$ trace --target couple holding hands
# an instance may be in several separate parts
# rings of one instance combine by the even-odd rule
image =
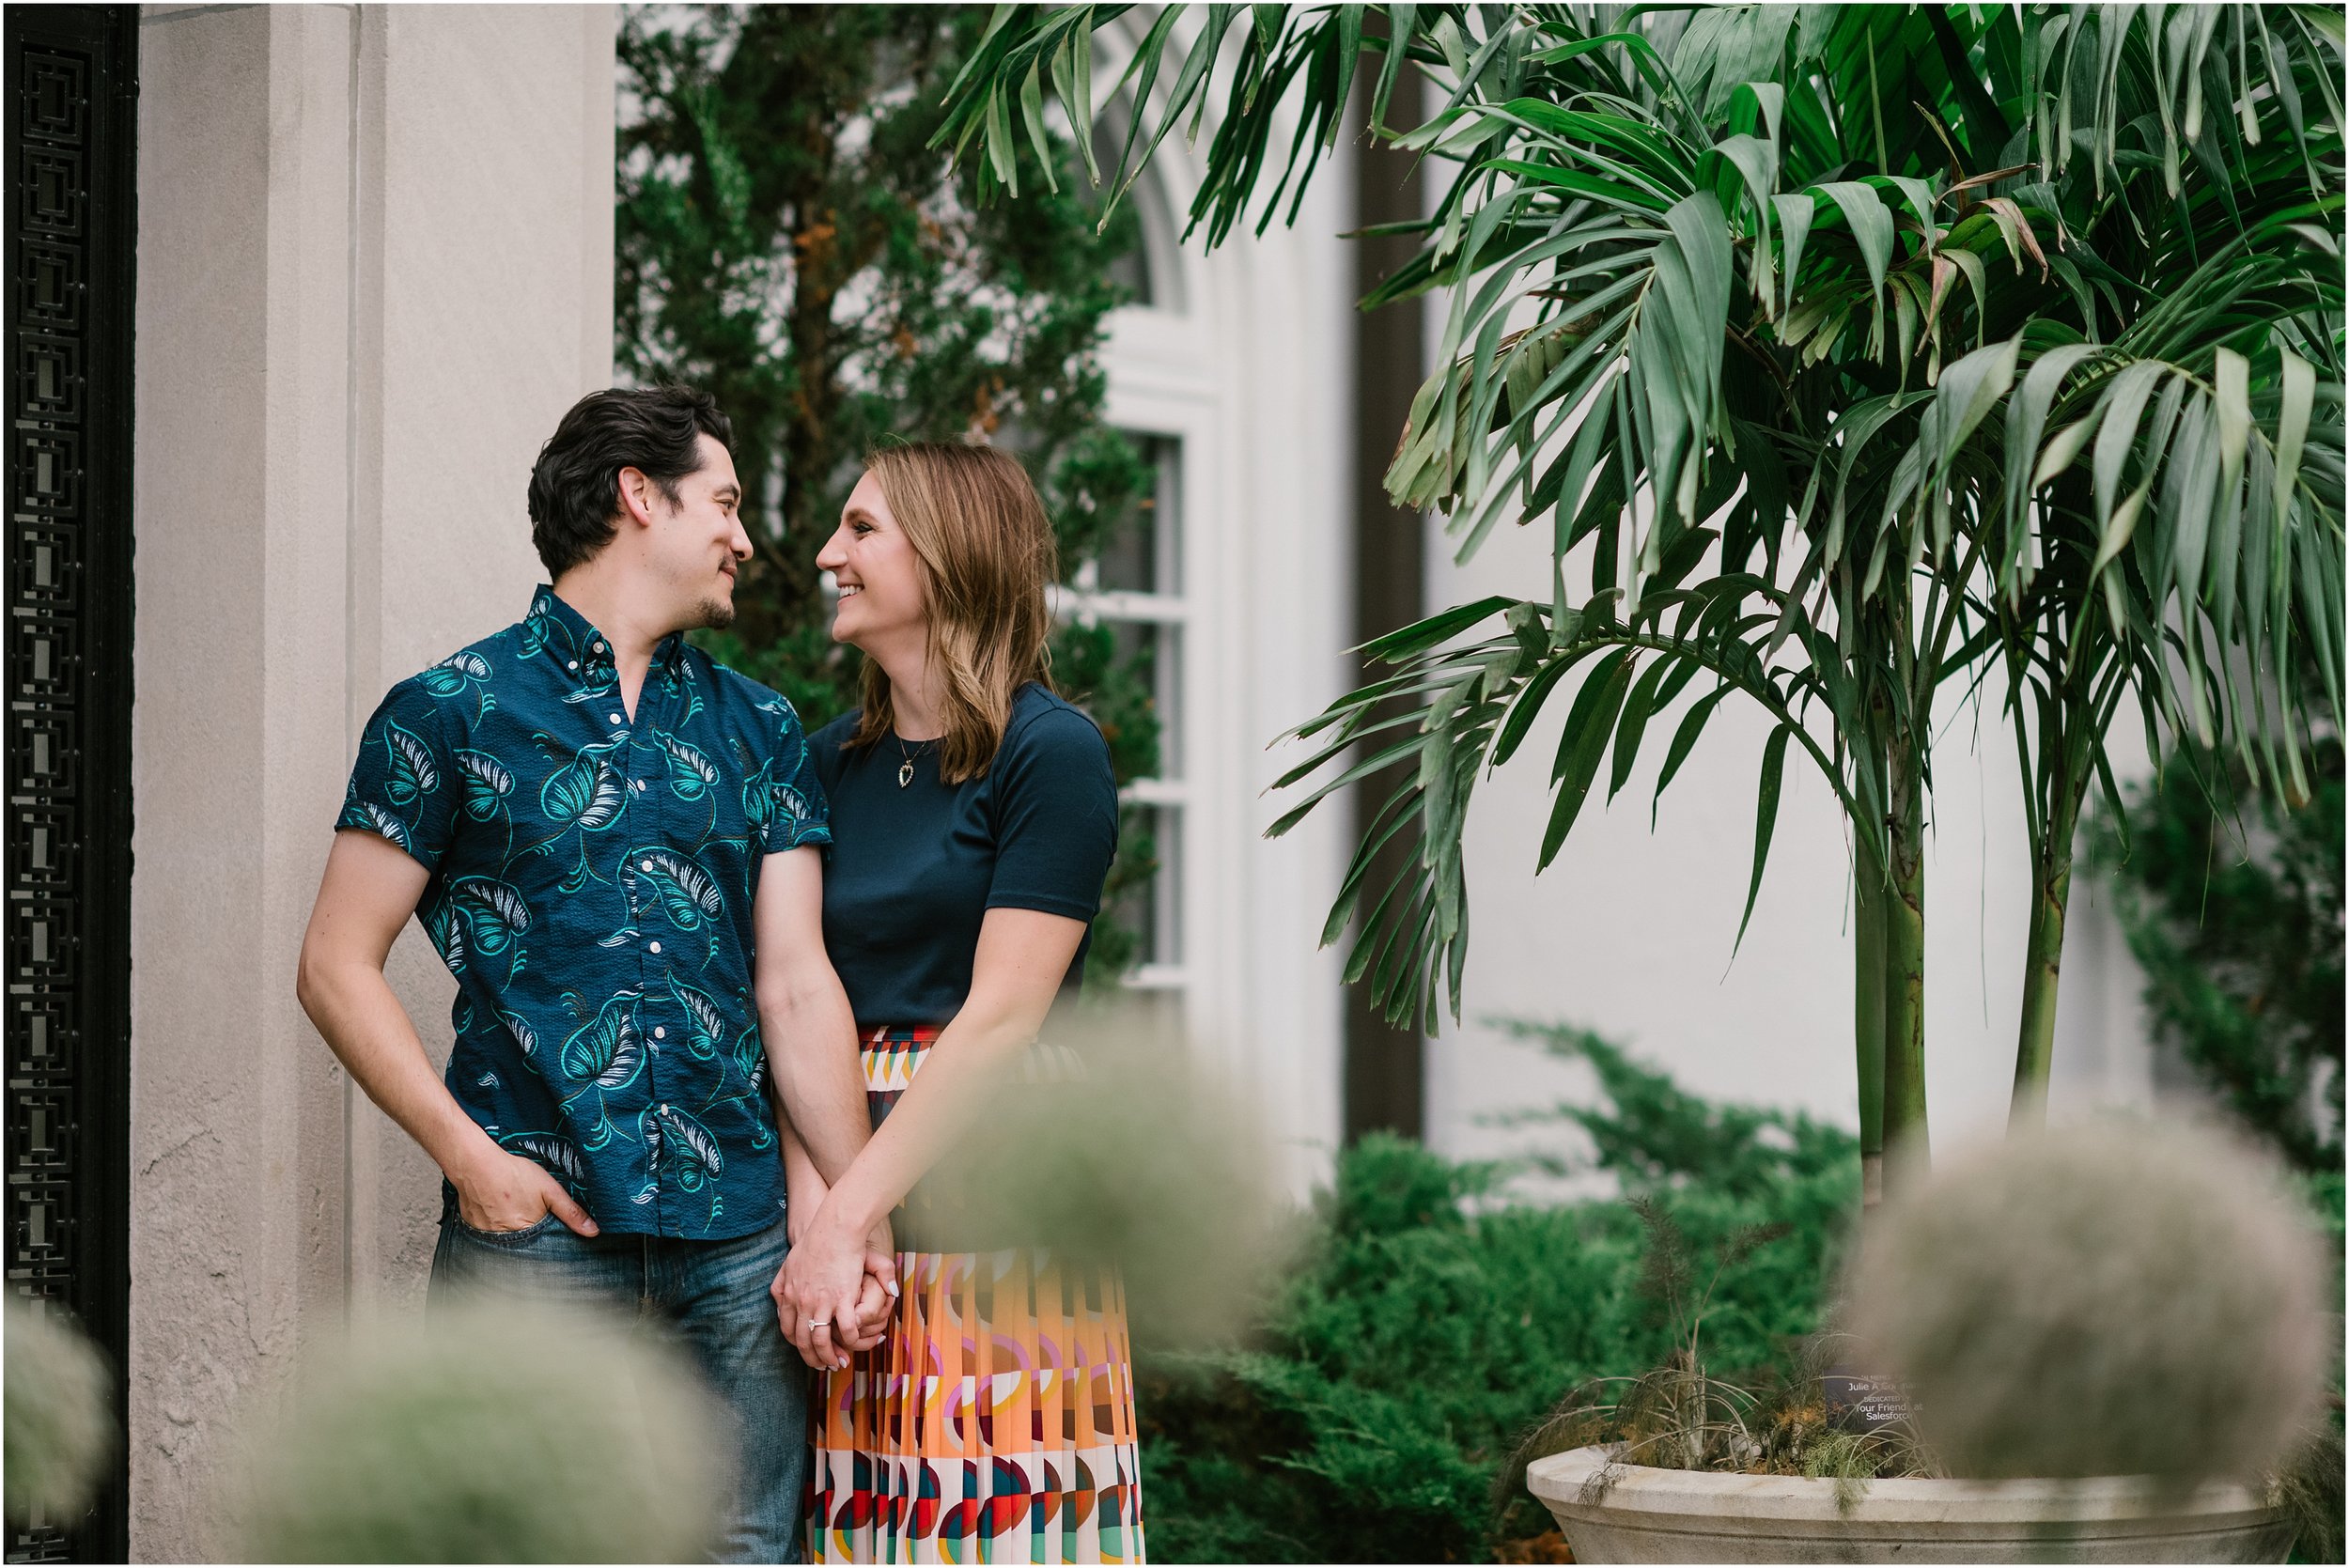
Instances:
[[[721,1557],[751,1561],[1141,1561],[1143,1554],[1126,1308],[1116,1275],[1021,1247],[972,1250],[916,1185],[985,1114],[988,1094],[1079,977],[1117,834],[1118,802],[1104,738],[1047,680],[1053,535],[1019,462],[988,447],[909,443],[875,452],[817,562],[840,587],[832,636],[864,652],[863,706],[810,737],[785,698],[710,660],[683,633],[731,622],[736,574],[750,555],[725,418],[704,393],[665,386],[594,393],[573,407],[540,454],[528,487],[534,542],[549,574],[524,618],[394,687],[366,727],[299,965],[301,1002],[355,1081],[436,1160],[446,1180],[430,1294],[588,1305],[664,1326],[683,1342],[733,1418],[738,1487]],[[444,1078],[383,977],[385,955],[412,914],[459,982]]]

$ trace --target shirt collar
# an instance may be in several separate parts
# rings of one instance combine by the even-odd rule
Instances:
[[[572,650],[564,656],[566,665],[575,663],[575,673],[583,686],[605,685],[616,680],[616,667],[610,640],[548,584],[537,586],[528,614],[559,630],[555,641]],[[655,646],[652,670],[665,675],[675,673],[682,664],[685,644],[683,632],[670,632]]]

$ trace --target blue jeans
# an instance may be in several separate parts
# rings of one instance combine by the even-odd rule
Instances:
[[[786,1227],[781,1219],[767,1231],[735,1240],[705,1241],[631,1234],[580,1237],[552,1215],[520,1233],[483,1233],[463,1225],[451,1208],[443,1214],[428,1295],[428,1310],[456,1296],[558,1303],[619,1312],[635,1321],[661,1324],[680,1337],[734,1418],[739,1493],[716,1560],[732,1562],[796,1562],[804,1558],[803,1498],[809,1466],[806,1369],[783,1336],[770,1289],[788,1249]]]

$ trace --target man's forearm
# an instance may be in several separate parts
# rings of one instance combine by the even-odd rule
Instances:
[[[829,1189],[808,1151],[800,1140],[778,1095],[776,1105],[786,1185],[787,1205],[792,1223],[791,1234],[795,1242],[820,1209]]]
[[[872,1134],[853,1017],[835,980],[831,986],[799,988],[761,1004],[761,1031],[771,1076],[790,1125],[817,1172],[827,1183],[837,1181]]]
[[[459,1104],[434,1070],[415,1029],[380,970],[359,962],[304,968],[299,991],[305,1012],[350,1077],[381,1110],[407,1132],[451,1179],[485,1156],[501,1152]]]

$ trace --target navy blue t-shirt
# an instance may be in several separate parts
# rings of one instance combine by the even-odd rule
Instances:
[[[1107,744],[1090,718],[1036,683],[1018,691],[1000,749],[987,772],[955,786],[941,782],[937,743],[904,744],[888,736],[871,747],[848,749],[861,715],[852,711],[809,737],[810,755],[830,807],[832,840],[826,862],[823,910],[825,944],[861,1029],[944,1025],[960,1010],[969,993],[980,925],[990,908],[1031,908],[1091,923],[1117,842],[1118,804]],[[1064,985],[1074,987],[1081,976],[1090,936],[1080,944]],[[901,788],[898,774],[910,753],[912,780]]]

